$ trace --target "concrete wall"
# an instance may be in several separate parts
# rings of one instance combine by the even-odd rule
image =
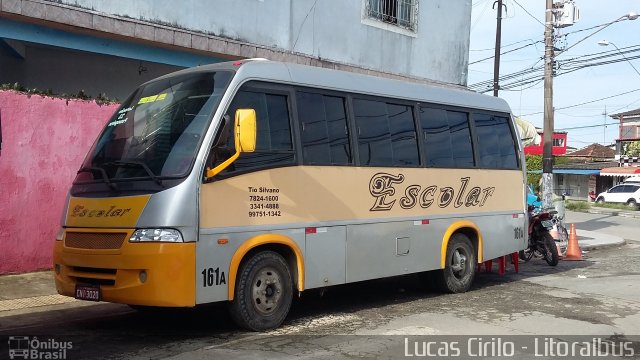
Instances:
[[[61,214],[68,189],[87,152],[100,131],[117,105],[98,105],[94,102],[48,98],[35,95],[30,97],[11,91],[0,91],[0,110],[2,133],[2,149],[0,155],[0,219],[0,274],[32,271],[52,267],[52,247],[55,235],[60,226]]]
[[[364,19],[364,0],[217,0],[213,2],[200,0],[183,0],[179,2],[171,0],[61,0],[60,3],[109,14],[134,18],[259,45],[305,54],[318,58],[383,71],[457,84],[466,84],[470,33],[471,0],[419,0],[417,33],[409,34],[394,31],[395,27]]]

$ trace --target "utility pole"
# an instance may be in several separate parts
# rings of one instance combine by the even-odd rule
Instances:
[[[606,146],[606,128],[607,114],[606,105],[605,103],[605,107],[603,115],[604,115],[603,126],[603,145]]]
[[[504,5],[506,11],[506,5],[503,4],[503,0],[498,0],[493,3],[494,9],[497,3],[497,14],[496,37],[495,45],[494,66],[493,94],[497,98],[499,89],[499,76],[500,62],[501,40],[501,32],[502,10]]]
[[[544,98],[543,153],[542,195],[542,200],[543,208],[549,208],[553,207],[553,156],[552,151],[554,127],[553,87],[554,48],[553,34],[554,30],[553,13],[553,0],[546,0],[545,26],[545,30],[544,34],[545,38],[544,77]]]

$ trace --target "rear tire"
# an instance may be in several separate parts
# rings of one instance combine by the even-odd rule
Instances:
[[[264,331],[276,328],[281,325],[288,313],[292,302],[293,288],[293,283],[287,263],[281,255],[272,251],[264,251],[255,254],[242,264],[238,273],[234,299],[230,304],[230,314],[235,323],[244,328],[253,331]]]
[[[546,249],[544,256],[546,262],[551,266],[555,266],[558,264],[559,258],[557,247],[554,239],[548,232],[544,232],[542,235],[544,238],[544,245]]]
[[[634,210],[636,210],[638,209],[638,205],[636,201],[633,199],[629,199],[626,204],[628,207]]]
[[[447,247],[445,262],[445,268],[436,272],[435,277],[441,291],[448,293],[459,293],[466,292],[471,286],[474,278],[476,265],[476,254],[473,245],[467,236],[458,232],[451,237]]]

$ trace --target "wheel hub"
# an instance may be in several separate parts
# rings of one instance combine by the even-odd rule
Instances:
[[[282,282],[277,272],[271,268],[264,268],[255,277],[252,288],[252,293],[253,303],[257,311],[264,314],[272,313],[277,307],[282,295]]]
[[[456,277],[462,277],[465,273],[467,262],[467,257],[465,253],[458,248],[453,253],[452,259],[451,268],[453,272]]]

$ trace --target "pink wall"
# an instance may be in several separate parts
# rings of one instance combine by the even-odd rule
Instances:
[[[0,156],[0,274],[33,271],[52,267],[52,243],[60,226],[61,214],[69,187],[89,148],[117,105],[98,105],[93,101],[66,100],[35,95],[29,96],[12,91],[0,91],[0,111],[2,131],[2,148]]]

